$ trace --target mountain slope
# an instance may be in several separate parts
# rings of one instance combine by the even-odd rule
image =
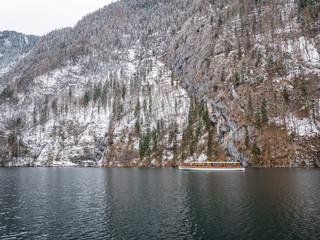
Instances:
[[[3,123],[2,153],[5,165],[94,165],[140,163],[139,142],[144,135],[150,146],[147,151],[149,156],[152,141],[152,153],[158,160],[153,164],[167,164],[164,155],[172,156],[165,143],[169,127],[176,122],[183,123],[189,104],[189,99],[185,91],[179,86],[172,88],[171,72],[160,59],[163,52],[164,41],[172,26],[168,27],[170,18],[159,21],[160,17],[177,5],[130,1],[129,3],[121,2],[109,6],[83,18],[74,29],[64,29],[53,32],[43,37],[26,58],[19,62],[16,68],[2,77],[10,83],[2,92],[1,118]],[[151,24],[155,29],[152,34]],[[151,132],[153,137],[151,142]]]
[[[31,35],[26,35],[12,31],[4,31],[0,33],[0,77],[5,73],[15,66],[13,65],[17,62],[27,54],[34,46],[39,38],[39,37]],[[2,84],[0,82],[0,87]]]
[[[269,166],[280,165],[309,165],[318,164],[319,132],[320,128],[319,119],[319,80],[320,60],[319,15],[315,15],[314,9],[319,9],[319,0],[302,6],[300,1],[234,1],[224,5],[225,1],[216,1],[208,8],[204,8],[192,19],[183,26],[181,31],[175,36],[172,46],[168,51],[167,58],[169,64],[174,70],[175,76],[181,79],[186,89],[196,96],[205,99],[211,114],[211,119],[216,129],[215,141],[230,154],[234,154],[239,159],[247,159],[248,164]]]
[[[75,27],[55,31],[41,38],[28,54],[3,76],[1,82],[6,84],[2,89],[0,100],[0,151],[3,165],[53,166],[70,165],[86,165],[149,166],[174,165],[182,161],[193,159],[202,160],[207,159],[225,161],[230,159],[257,166],[297,166],[318,164],[319,134],[319,89],[320,51],[318,1],[305,2],[301,0],[259,1],[244,0],[234,1],[179,0],[175,1],[162,1],[128,0],[114,3],[82,19]]]

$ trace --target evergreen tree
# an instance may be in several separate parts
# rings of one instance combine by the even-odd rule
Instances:
[[[196,127],[195,136],[196,141],[197,141],[201,133],[201,126],[202,128],[200,119],[198,119]]]
[[[205,123],[206,129],[208,132],[210,128],[210,121],[208,109],[207,108],[203,111],[203,115],[202,115],[204,123]]]
[[[259,48],[257,55],[257,61],[256,59],[255,67],[259,67],[261,64],[262,55],[260,50]]]
[[[282,90],[282,95],[284,99],[286,104],[290,103],[289,102],[289,94],[288,90],[286,86],[284,86]]]
[[[190,143],[189,148],[190,152],[190,156],[193,156],[194,152],[195,143],[194,138],[195,137],[192,137]]]
[[[181,147],[181,160],[185,160],[186,155],[185,150],[185,148],[183,144]]]
[[[95,83],[94,88],[94,90],[93,99],[95,103],[100,97],[101,95],[101,86],[100,84],[96,85]]]
[[[120,99],[118,99],[117,104],[117,119],[119,120],[120,119],[122,114],[123,114],[124,107],[123,104]]]
[[[87,106],[91,99],[90,92],[89,91],[85,91],[84,97],[83,97],[85,105],[86,106]]]
[[[144,140],[145,142],[144,137],[145,137],[143,133],[140,137],[139,144],[139,156],[141,160],[145,155]]]
[[[145,98],[143,101],[143,110],[146,114],[147,110],[147,101]]]
[[[174,84],[174,74],[172,70],[171,75],[171,85],[173,88]]]
[[[148,156],[149,158],[151,154],[150,142],[151,144],[151,139],[152,137],[150,128],[147,128],[146,135],[146,140],[145,144],[146,152]]]
[[[303,74],[301,81],[301,96],[304,98],[306,98],[308,94],[307,89],[307,83],[305,79],[305,77]]]
[[[223,23],[223,19],[222,19],[221,15],[219,15],[218,20],[218,27],[220,28],[221,27]]]
[[[293,84],[293,89],[298,89],[299,83],[298,77],[295,75],[294,74],[293,82],[292,86]]]
[[[157,134],[160,135],[161,129],[161,124],[159,119],[157,122],[157,129],[156,127],[157,131]]]
[[[176,157],[177,153],[178,144],[177,141],[177,137],[175,134],[173,141],[173,145],[172,149],[174,157]]]
[[[12,99],[14,95],[14,90],[10,89],[11,88],[7,87],[3,89],[0,95],[0,99]]]
[[[247,108],[248,114],[247,112],[248,116],[249,117],[251,118],[253,113],[253,105],[251,93],[249,93],[248,104],[248,110]]]
[[[145,133],[142,134],[140,138],[139,145],[139,151],[140,159],[141,159],[147,155],[150,156],[151,151],[150,148],[151,133],[150,128],[148,128]]]
[[[40,119],[41,123],[45,123],[47,121],[48,117],[48,106],[46,103],[41,110],[41,114]]]
[[[176,97],[175,100],[175,105],[174,103],[175,109],[175,113],[177,114],[178,109],[178,105]]]
[[[234,75],[234,79],[235,85],[239,85],[240,81],[240,75],[238,71],[236,71]]]
[[[194,112],[193,104],[190,104],[188,116],[188,124],[191,125],[192,125],[193,120]],[[192,101],[191,99],[190,101]]]
[[[248,131],[248,127],[246,125],[245,130],[245,144],[248,149],[250,146],[250,140]]]
[[[152,131],[152,135],[153,147],[153,151],[156,152],[158,151],[158,141],[157,130],[155,127]]]
[[[272,54],[270,54],[267,61],[267,70],[269,74],[272,74],[273,72],[273,70],[275,66],[275,62]]]
[[[125,101],[126,89],[126,88],[124,84],[123,83],[122,89],[122,93],[121,93],[123,101],[124,99]]]
[[[140,133],[140,122],[138,118],[137,118],[135,122],[135,133],[139,135]]]
[[[242,52],[240,42],[238,42],[238,60],[241,60],[242,58]]]
[[[176,122],[172,122],[174,123],[171,123],[169,134],[169,138],[168,139],[170,145],[174,139],[178,135],[179,131],[178,126]]]
[[[139,99],[138,97],[137,102],[135,107],[134,116],[136,118],[140,118],[140,108],[141,108]]]
[[[266,98],[264,98],[261,105],[261,120],[262,122],[266,122],[268,120],[267,111],[267,102]]]
[[[149,114],[153,113],[152,112],[152,98],[150,94],[149,99]]]
[[[32,112],[33,118],[33,124],[36,124],[37,122],[37,110],[36,105],[34,105],[33,114]]]
[[[260,148],[257,143],[258,142],[255,142],[252,147],[252,153],[255,157],[259,156],[261,152]]]
[[[250,38],[249,31],[250,30],[246,29],[246,51],[248,52],[249,51],[251,47],[251,43]]]
[[[55,115],[56,114],[57,114],[58,107],[57,106],[57,101],[55,98],[52,102],[51,107]]]
[[[261,121],[262,123],[261,117],[261,113],[259,107],[258,108],[256,112],[256,127],[257,129],[261,129]]]
[[[212,154],[212,148],[211,150],[212,140],[212,133],[209,129],[208,133],[207,148],[207,157],[210,158]]]

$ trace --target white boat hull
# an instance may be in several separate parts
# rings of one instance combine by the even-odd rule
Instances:
[[[223,168],[225,167],[193,167],[179,166],[179,170],[186,171],[245,171],[245,168],[243,167],[233,168],[229,167]]]

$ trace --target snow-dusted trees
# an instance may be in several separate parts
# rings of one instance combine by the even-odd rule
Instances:
[[[84,104],[86,107],[89,103],[91,99],[91,96],[89,91],[87,90],[86,90],[83,97]]]

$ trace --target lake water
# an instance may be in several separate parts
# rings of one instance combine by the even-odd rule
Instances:
[[[162,169],[112,168],[1,168],[0,173],[0,239],[143,239],[305,239],[320,239],[320,169],[248,169],[244,172],[181,172],[177,169],[167,168]]]

